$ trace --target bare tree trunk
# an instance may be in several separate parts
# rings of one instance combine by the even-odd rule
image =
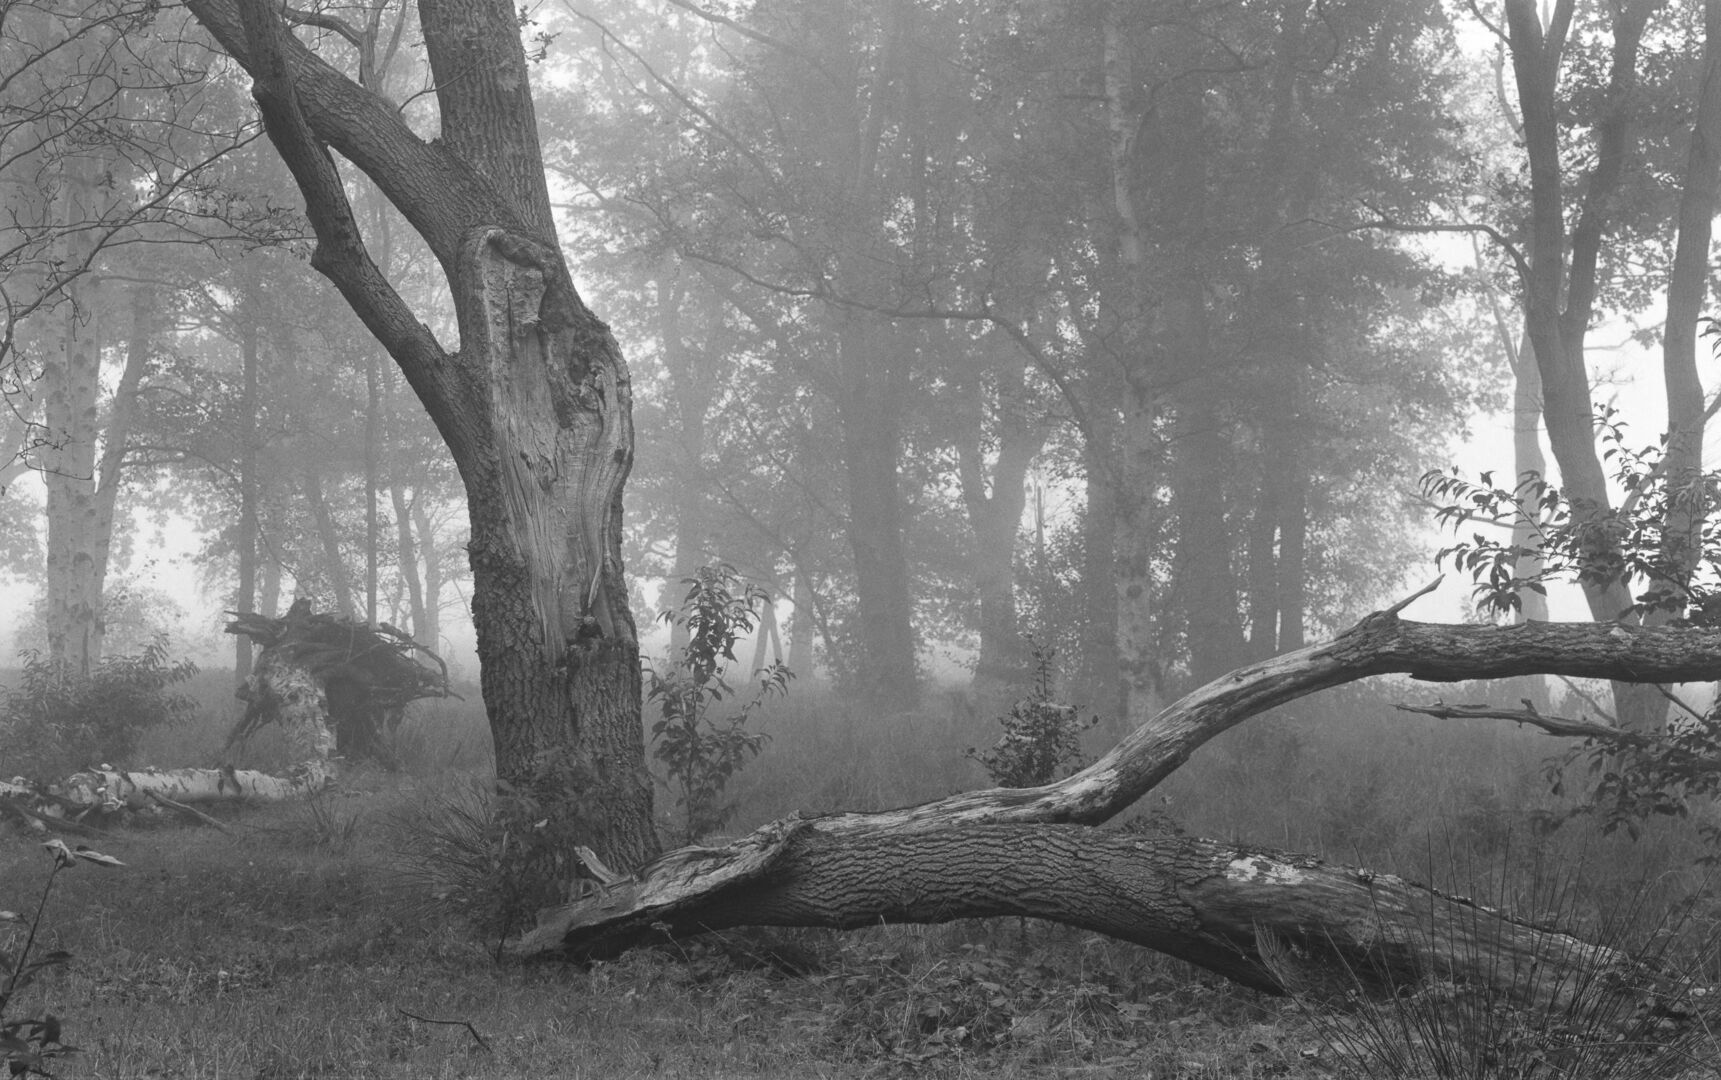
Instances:
[[[979,379],[971,377],[961,392],[962,431],[957,446],[959,484],[975,546],[970,559],[978,605],[979,652],[971,688],[976,696],[987,701],[1001,696],[1010,686],[1026,682],[1028,672],[1016,607],[1015,551],[1026,501],[1025,482],[1029,466],[1044,440],[1026,415],[1026,357],[1013,348],[997,378],[996,456],[988,483],[985,445],[988,428]]]
[[[1286,488],[1282,495],[1280,550],[1278,568],[1279,651],[1302,649],[1306,642],[1307,577],[1306,559],[1308,514],[1309,469],[1305,459],[1293,449],[1287,451]]]
[[[417,546],[413,533],[412,515],[404,486],[398,478],[392,478],[389,487],[391,506],[396,528],[398,571],[406,588],[412,629],[415,638],[433,649],[437,647],[435,641],[419,637],[427,628],[428,620],[423,582],[420,570]]]
[[[424,623],[414,623],[414,637],[431,648],[440,650],[440,616],[443,579],[441,556],[436,537],[434,525],[425,506],[425,496],[422,490],[412,504],[413,521],[416,528],[417,547],[423,561]]]
[[[1120,721],[1126,728],[1137,725],[1162,707],[1162,661],[1158,654],[1158,614],[1152,567],[1158,539],[1158,493],[1164,454],[1156,424],[1159,409],[1150,357],[1147,257],[1134,148],[1144,120],[1136,103],[1136,79],[1125,23],[1130,5],[1112,0],[1102,11],[1100,73],[1105,87],[1109,189],[1117,233],[1116,280],[1107,297],[1119,342],[1112,357],[1118,366],[1117,377],[1098,380],[1097,389],[1103,394],[1113,385],[1122,391],[1122,420],[1117,429],[1116,461],[1102,476],[1117,487],[1112,494],[1115,563],[1117,668],[1120,676]],[[1099,403],[1108,411],[1115,407],[1113,401]]]
[[[237,310],[241,365],[240,434],[240,515],[237,544],[238,582],[235,610],[242,615],[256,612],[259,533],[259,467],[256,423],[259,407],[258,363],[259,332],[252,301],[242,294]],[[245,685],[251,673],[253,661],[252,641],[244,635],[235,635],[235,679],[240,686]],[[255,285],[248,279],[241,287],[248,293]]]
[[[901,419],[905,401],[908,365],[901,342],[853,312],[837,313],[843,388],[838,403],[848,495],[847,536],[855,564],[858,654],[855,674],[861,696],[877,707],[892,711],[913,708],[919,697],[911,586],[903,536],[902,500],[898,485]]]
[[[341,548],[339,535],[333,515],[324,493],[322,477],[316,462],[307,462],[302,477],[303,492],[316,526],[321,547],[325,573],[333,593],[336,608],[343,617],[350,620],[356,618],[356,607]]]
[[[1542,402],[1540,371],[1534,355],[1533,347],[1526,334],[1513,354],[1514,392],[1514,462],[1516,482],[1522,484],[1529,476],[1546,479],[1546,464],[1540,442]],[[1541,546],[1536,521],[1522,520],[1513,525],[1512,543],[1530,550],[1515,564],[1514,573],[1529,580],[1542,572],[1543,560],[1535,551]],[[1536,591],[1526,591],[1521,595],[1522,605],[1519,613],[1520,619],[1546,621],[1549,615],[1546,596]],[[1510,347],[1511,337],[1503,335],[1503,339]]]
[[[711,401],[713,364],[701,364],[696,351],[685,342],[681,306],[685,296],[674,261],[669,259],[657,282],[657,311],[661,354],[670,378],[670,390],[677,417],[677,461],[674,503],[676,540],[674,560],[669,581],[665,581],[665,607],[678,607],[685,593],[685,584],[708,559],[705,531],[706,478],[704,474],[705,412]],[[689,628],[682,622],[671,623],[671,654],[679,654],[689,641]]]
[[[424,577],[420,567],[420,545],[414,535],[414,502],[425,497],[423,490],[415,491],[413,499],[409,499],[407,492],[409,470],[400,451],[402,440],[394,422],[398,419],[394,397],[394,379],[388,371],[379,372],[383,415],[391,429],[385,443],[390,504],[395,526],[397,549],[397,572],[406,590],[413,637],[434,651],[440,649],[435,637],[423,637],[431,625],[426,605]]]
[[[1119,628],[1122,621],[1117,553],[1120,531],[1117,488],[1120,482],[1114,460],[1116,434],[1109,410],[1092,409],[1083,444],[1083,472],[1086,479],[1086,503],[1081,525],[1081,561],[1080,586],[1083,604],[1080,671],[1075,697],[1099,711],[1115,730],[1127,730],[1127,697],[1120,662]]]
[[[275,617],[280,608],[281,582],[281,565],[271,552],[266,551],[260,556],[262,581],[259,591],[259,599],[256,610],[258,614],[268,617]]]
[[[1711,239],[1721,177],[1721,0],[1704,0],[1705,33],[1703,75],[1689,144],[1678,218],[1676,245],[1668,283],[1663,339],[1663,367],[1668,423],[1664,468],[1671,488],[1687,491],[1700,483],[1706,415],[1703,390],[1697,368],[1697,326],[1708,287]],[[1704,523],[1702,496],[1675,500],[1661,533],[1662,553],[1672,572],[1670,587],[1684,589],[1701,557],[1701,534]]]
[[[378,510],[378,496],[381,469],[380,454],[381,394],[379,383],[378,360],[368,349],[365,356],[366,401],[365,426],[366,558],[365,591],[365,622],[374,627],[377,621],[378,581],[380,532]]]
[[[811,582],[806,569],[802,566],[800,553],[795,551],[792,555],[793,567],[792,614],[790,624],[789,668],[801,679],[810,679],[814,673],[814,640],[816,633],[816,622]]]
[[[44,444],[38,452],[46,489],[46,614],[49,657],[87,675],[101,657],[104,631],[100,580],[97,576],[96,448],[101,356],[96,306],[99,283],[87,272],[63,284],[56,345],[42,368]],[[93,256],[94,230],[86,226],[99,216],[97,181],[102,165],[93,154],[70,155],[64,162],[59,217],[66,227],[59,257],[66,266],[85,266]]]

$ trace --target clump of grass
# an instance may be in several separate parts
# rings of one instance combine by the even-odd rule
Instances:
[[[1720,1075],[1710,1065],[1721,1058],[1721,1042],[1704,1015],[1705,981],[1716,958],[1716,934],[1692,919],[1690,902],[1651,913],[1646,890],[1613,910],[1585,917],[1580,865],[1551,870],[1538,862],[1511,906],[1536,913],[1550,950],[1569,942],[1564,964],[1513,969],[1500,937],[1504,927],[1487,908],[1477,905],[1469,926],[1444,925],[1451,939],[1439,939],[1438,920],[1424,921],[1425,951],[1455,956],[1455,969],[1485,971],[1477,984],[1435,969],[1410,978],[1376,954],[1352,963],[1335,982],[1309,979],[1279,942],[1261,942],[1269,968],[1292,992],[1313,1028],[1337,1056],[1344,1075],[1381,1080],[1639,1080]],[[1627,985],[1618,959],[1623,955],[1634,973]]]
[[[436,785],[420,799],[393,812],[384,825],[393,856],[392,867],[407,897],[403,909],[422,919],[447,910],[455,910],[482,932],[500,934],[522,917],[522,897],[516,895],[504,871],[504,840],[498,831],[493,792],[488,782],[480,776],[464,775]]]
[[[335,795],[326,789],[315,793],[301,803],[302,811],[298,818],[299,836],[308,847],[335,853],[351,851],[363,813],[359,809],[344,814],[335,803]]]

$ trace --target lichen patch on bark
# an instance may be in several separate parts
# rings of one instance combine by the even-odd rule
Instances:
[[[1304,873],[1293,865],[1261,855],[1251,855],[1231,860],[1226,866],[1226,875],[1230,880],[1242,882],[1278,885],[1298,885],[1306,879]]]

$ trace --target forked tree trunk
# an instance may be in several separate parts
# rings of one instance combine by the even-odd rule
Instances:
[[[329,278],[397,363],[448,444],[467,491],[474,608],[483,690],[494,739],[503,826],[523,841],[512,848],[518,870],[553,896],[558,866],[581,844],[617,865],[634,866],[657,853],[640,723],[638,644],[621,567],[621,490],[632,463],[631,391],[627,369],[609,329],[582,304],[557,245],[516,9],[506,0],[420,0],[420,17],[440,110],[440,135],[434,142],[418,137],[390,103],[335,70],[287,32],[279,7],[265,0],[189,0],[194,17],[249,71],[267,132],[299,185],[318,241],[311,263]],[[427,242],[447,276],[459,326],[460,350],[446,350],[391,286],[366,249],[331,150],[368,175]]]
[[[1370,675],[1397,672],[1439,682],[1535,673],[1680,681],[1713,678],[1721,668],[1721,631],[1570,624],[1528,624],[1510,627],[1441,626],[1402,621],[1393,610],[1370,616],[1337,639],[1239,669],[1181,699],[1082,772],[1042,788],[981,790],[894,811],[781,820],[725,847],[676,850],[579,902],[545,913],[537,927],[510,945],[515,955],[605,956],[665,933],[688,934],[740,924],[850,927],[879,922],[939,922],[975,916],[1028,915],[1092,929],[1178,956],[1252,987],[1279,989],[1262,935],[1288,943],[1314,968],[1361,970],[1361,959],[1407,980],[1435,976],[1485,984],[1521,997],[1563,994],[1561,976],[1600,962],[1631,974],[1625,958],[1393,877],[1280,852],[1196,839],[1092,829],[1129,806],[1173,772],[1207,739],[1276,705]]]

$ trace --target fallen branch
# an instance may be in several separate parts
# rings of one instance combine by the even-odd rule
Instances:
[[[1400,607],[1366,618],[1334,640],[1242,668],[1204,686],[1164,710],[1088,768],[1043,788],[979,790],[897,810],[781,820],[723,847],[673,850],[622,879],[542,914],[535,929],[508,944],[513,956],[604,957],[661,934],[692,934],[739,925],[856,926],[880,922],[936,922],[983,915],[1033,915],[1135,941],[1265,990],[1279,989],[1258,951],[1258,930],[1292,943],[1315,963],[1361,971],[1345,954],[1361,949],[1376,967],[1408,978],[1456,973],[1520,997],[1572,995],[1596,966],[1614,970],[1610,992],[1643,992],[1656,981],[1616,954],[1390,877],[1287,854],[1184,838],[1150,837],[1071,826],[1100,824],[1125,809],[1178,768],[1200,744],[1256,714],[1317,691],[1378,674],[1403,673],[1424,680],[1453,681],[1540,673],[1661,683],[1721,678],[1721,629],[1532,623],[1506,627],[1446,626],[1400,620]],[[1465,967],[1503,949],[1509,960],[1473,972]],[[1485,951],[1465,945],[1477,935],[1487,939]],[[1521,971],[1538,971],[1534,985],[1524,985]]]
[[[165,808],[174,810],[191,817],[198,822],[215,828],[219,831],[231,834],[232,830],[223,822],[187,804],[179,802],[151,791],[148,796],[156,803]]]
[[[397,1011],[407,1018],[423,1023],[438,1025],[457,1026],[464,1027],[475,1042],[487,1053],[494,1053],[489,1044],[479,1033],[469,1021],[427,1018],[397,1007]]]

